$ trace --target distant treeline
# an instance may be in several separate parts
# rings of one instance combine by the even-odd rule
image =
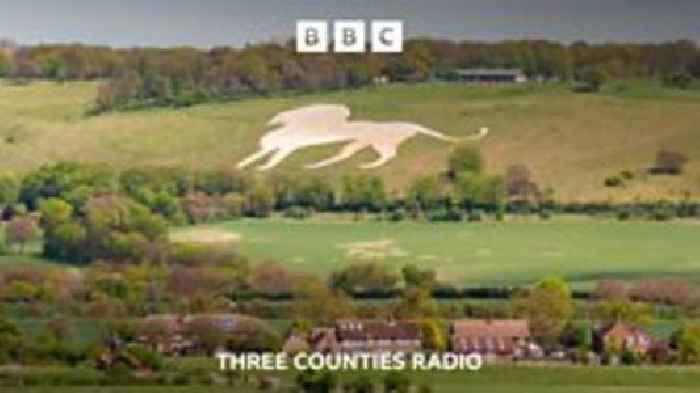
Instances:
[[[96,110],[124,109],[148,106],[184,106],[203,101],[234,98],[252,94],[257,95],[281,91],[312,91],[363,86],[372,83],[380,76],[392,81],[420,81],[461,68],[488,67],[519,67],[529,76],[566,80],[579,79],[593,70],[614,78],[666,78],[676,75],[700,78],[700,51],[695,42],[687,40],[653,44],[621,43],[594,44],[578,41],[568,44],[542,40],[484,42],[415,39],[407,41],[403,54],[296,54],[292,42],[251,45],[241,50],[224,47],[205,50],[190,48],[154,49],[150,48],[122,49],[76,45],[23,47],[0,53],[0,75],[17,79],[46,78],[56,80],[76,80],[109,79],[100,89]]]

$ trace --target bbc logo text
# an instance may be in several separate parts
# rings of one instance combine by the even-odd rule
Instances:
[[[363,20],[355,20],[346,19],[333,21],[332,38],[330,24],[327,20],[298,20],[296,27],[296,44],[297,52],[304,53],[324,53],[330,51],[329,44],[333,39],[333,51],[337,53],[362,53],[366,51],[367,35],[367,23]],[[375,53],[399,53],[403,51],[403,41],[404,35],[403,22],[399,20],[370,20],[369,36],[370,50]]]

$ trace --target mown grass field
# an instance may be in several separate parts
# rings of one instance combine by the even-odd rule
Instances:
[[[587,367],[489,367],[477,372],[410,372],[412,380],[416,386],[431,385],[433,393],[461,393],[471,391],[501,393],[559,393],[637,392],[646,393],[685,393],[695,392],[700,386],[700,371],[695,368],[677,368],[619,367],[609,368]],[[231,387],[215,386],[191,386],[167,387],[149,386],[109,387],[38,387],[4,388],[3,392],[30,392],[34,393],[55,392],[97,392],[114,393],[169,392],[178,393],[229,392],[233,391],[246,393],[259,392],[254,387],[242,386]],[[287,373],[280,378],[282,385],[290,386],[293,375]],[[354,374],[340,372],[340,381],[352,380]],[[374,378],[378,387],[382,375],[377,373]]]
[[[631,82],[613,82],[600,94],[577,94],[560,85],[532,85],[491,87],[448,84],[398,85],[283,98],[253,99],[237,102],[208,104],[180,110],[162,109],[86,117],[96,93],[96,83],[86,82],[55,83],[37,82],[27,86],[12,86],[0,83],[0,150],[4,169],[23,171],[41,164],[61,160],[105,161],[119,167],[143,164],[207,167],[231,166],[256,150],[259,137],[265,132],[267,120],[277,112],[312,103],[343,103],[350,106],[356,119],[414,121],[454,136],[471,134],[485,125],[493,132],[480,143],[490,172],[501,173],[510,164],[527,164],[543,187],[552,186],[561,200],[573,201],[678,198],[686,191],[700,192],[700,136],[700,91],[672,91],[649,83]],[[402,145],[398,157],[387,165],[372,172],[384,176],[391,189],[401,189],[417,175],[441,171],[452,144],[420,136]],[[658,149],[675,149],[691,158],[685,175],[677,177],[650,177],[645,174]],[[332,155],[340,146],[323,146],[294,153],[278,171],[298,171],[301,165]],[[373,159],[372,152],[364,151],[346,162],[314,172],[332,178],[356,169],[358,164]],[[623,188],[609,189],[602,186],[605,177],[617,174],[622,170],[634,171],[638,176]]]
[[[583,219],[559,219],[548,222],[531,221],[498,223],[486,222],[477,224],[459,223],[376,222],[371,220],[359,222],[336,220],[320,220],[298,221],[283,219],[260,220],[247,219],[197,227],[178,228],[175,232],[197,233],[201,229],[230,232],[238,235],[237,247],[244,255],[276,261],[289,268],[324,275],[351,263],[369,261],[386,264],[398,268],[410,262],[435,269],[443,281],[463,285],[513,284],[533,281],[546,276],[557,275],[579,284],[602,278],[637,279],[675,276],[696,280],[700,279],[700,226],[691,222],[678,221],[669,223],[643,222],[623,222]]]

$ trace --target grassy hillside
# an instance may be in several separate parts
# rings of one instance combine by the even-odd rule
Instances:
[[[700,91],[681,92],[641,83],[616,83],[597,95],[576,94],[561,86],[517,86],[483,87],[454,84],[405,86],[400,85],[286,98],[256,99],[230,103],[208,104],[182,110],[155,110],[85,117],[96,91],[96,83],[76,82],[61,84],[38,82],[28,86],[0,85],[0,151],[4,167],[20,171],[51,161],[71,159],[106,161],[118,166],[141,164],[178,164],[200,167],[232,165],[256,150],[258,138],[264,133],[266,121],[279,111],[315,102],[345,103],[350,106],[356,119],[415,121],[452,135],[469,135],[482,126],[489,126],[493,132],[481,143],[491,171],[502,172],[509,164],[527,164],[542,185],[553,187],[560,198],[566,200],[617,200],[677,198],[687,190],[700,195],[700,140]],[[392,188],[399,188],[416,175],[440,171],[452,145],[420,135],[404,144],[396,160],[374,172],[384,176]],[[643,172],[653,161],[655,152],[662,148],[679,150],[691,158],[685,175],[671,178],[648,177]],[[332,155],[339,146],[326,146],[297,152],[284,163],[279,170],[299,170],[301,165]],[[374,158],[372,152],[365,151],[355,157],[334,167],[317,170],[320,175],[336,176]],[[638,171],[637,179],[621,189],[606,189],[602,185],[605,178],[622,170]]]
[[[490,223],[475,224],[449,223],[445,224],[333,221],[293,221],[281,220],[244,220],[179,230],[187,232],[190,239],[199,231],[207,238],[216,230],[237,234],[240,249],[245,255],[278,261],[290,268],[320,274],[326,274],[352,262],[379,262],[400,268],[409,262],[436,269],[441,280],[460,285],[507,284],[529,282],[551,275],[559,275],[579,285],[602,278],[637,279],[652,277],[681,276],[688,279],[700,279],[698,267],[700,226],[686,222],[666,223],[634,222],[624,223],[586,220],[576,221]]]

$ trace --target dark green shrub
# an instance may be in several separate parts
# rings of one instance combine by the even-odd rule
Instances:
[[[389,213],[389,220],[395,222],[397,222],[405,220],[406,216],[406,211],[402,208],[397,208]]]
[[[505,217],[506,208],[505,207],[503,204],[499,204],[497,207],[495,214],[495,219],[498,221],[504,221]]]
[[[621,221],[625,221],[630,219],[631,217],[632,219],[632,213],[631,209],[627,208],[622,208],[624,209],[620,209],[617,213],[617,219]]]
[[[396,370],[391,372],[387,373],[384,379],[384,389],[385,393],[408,393],[412,384],[411,379],[406,373],[397,372]]]
[[[638,355],[634,352],[629,350],[626,350],[622,352],[620,359],[621,363],[625,365],[633,365],[638,364],[641,360]]]
[[[623,181],[621,177],[617,176],[611,176],[606,178],[605,177],[604,183],[605,187],[619,187],[623,185]]]
[[[679,89],[687,89],[691,84],[693,80],[692,76],[686,72],[677,72],[672,74],[671,74],[664,78],[664,84],[668,87]]]
[[[632,180],[635,176],[633,172],[628,170],[624,170],[620,172],[620,176],[625,180]]]
[[[191,381],[191,377],[188,375],[181,373],[179,373],[174,376],[172,380],[172,384],[178,386],[183,386],[190,385]]]
[[[476,210],[471,210],[468,215],[468,221],[471,222],[479,222],[483,220],[483,211],[478,209],[474,209]]]
[[[433,391],[432,387],[430,385],[424,384],[420,386],[418,390],[418,393],[432,393]]]
[[[539,218],[543,220],[548,220],[550,219],[552,215],[552,211],[548,209],[541,209],[538,213]]]
[[[299,219],[301,220],[306,219],[312,216],[312,212],[310,208],[299,206],[291,206],[284,211],[284,217],[288,218]]]
[[[350,382],[345,384],[344,389],[346,393],[375,393],[375,386],[373,382],[369,376],[363,374],[359,376],[354,380]]]
[[[658,203],[653,209],[651,214],[651,218],[656,221],[667,221],[672,220],[675,216],[675,212],[672,206],[664,203]]]

